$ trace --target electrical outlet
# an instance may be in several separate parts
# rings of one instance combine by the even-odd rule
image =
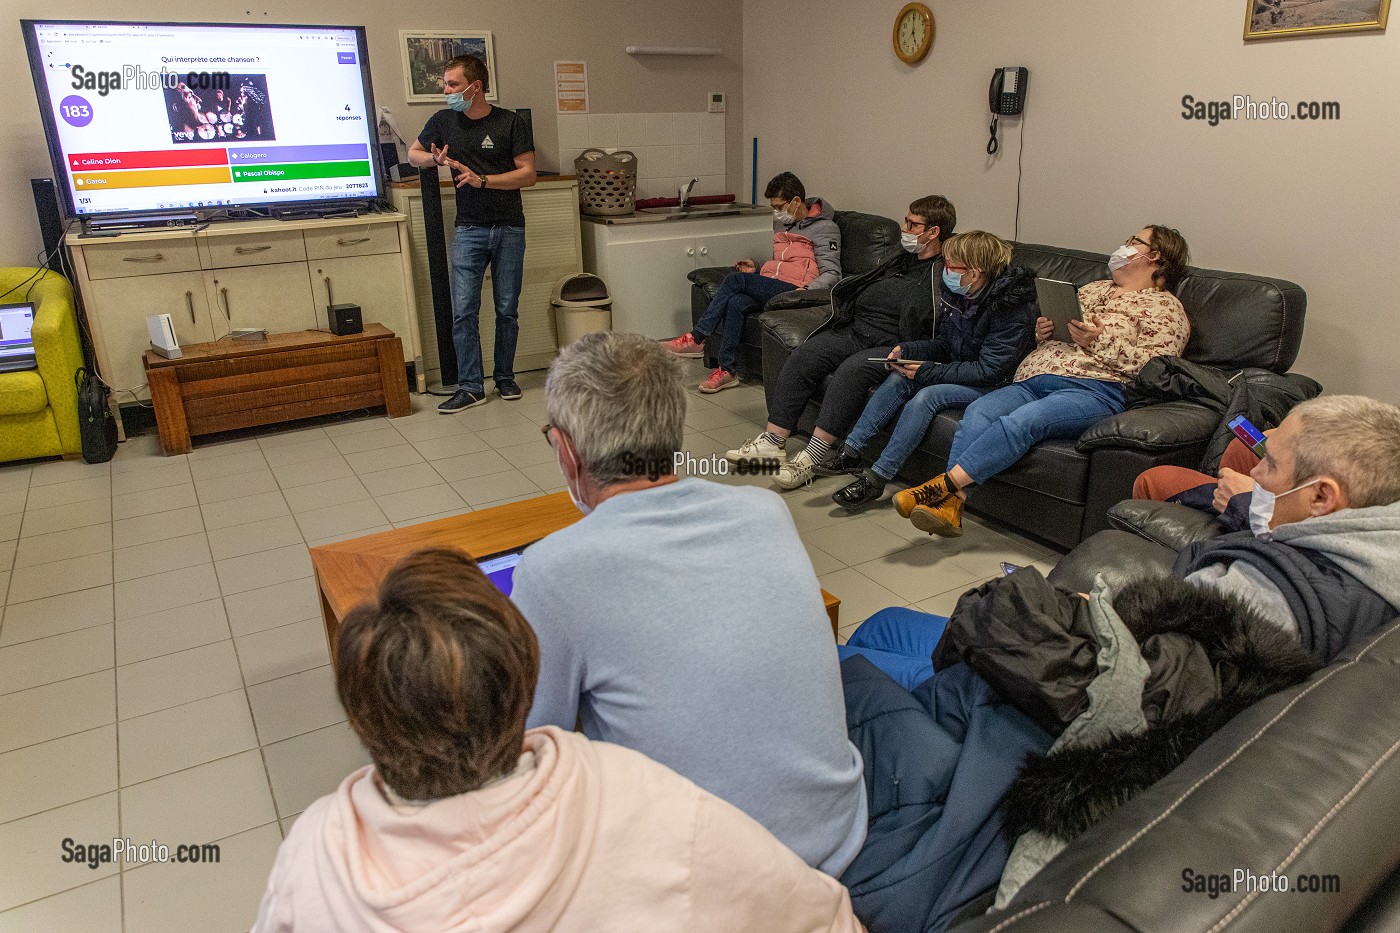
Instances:
[[[708,112],[713,113],[724,113],[726,109],[725,96],[723,92],[710,92],[708,95]]]

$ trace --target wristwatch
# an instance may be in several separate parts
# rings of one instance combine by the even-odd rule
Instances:
[[[478,177],[481,183],[481,188],[486,190],[488,183],[488,176],[478,173]]]

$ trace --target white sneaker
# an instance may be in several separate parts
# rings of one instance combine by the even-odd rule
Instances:
[[[758,460],[771,460],[776,458],[782,465],[786,463],[785,449],[781,446],[775,446],[762,435],[745,443],[738,448],[727,451],[725,455],[727,461],[736,464],[741,461]]]
[[[775,477],[775,482],[778,487],[784,490],[791,490],[809,484],[813,481],[813,462],[809,454],[804,449],[782,465]]]

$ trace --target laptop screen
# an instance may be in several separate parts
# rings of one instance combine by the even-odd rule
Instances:
[[[5,372],[35,368],[37,363],[31,334],[34,314],[33,304],[0,305],[0,372]]]

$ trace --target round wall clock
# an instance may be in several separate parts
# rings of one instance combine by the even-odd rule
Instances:
[[[898,57],[907,64],[915,64],[921,61],[927,54],[934,38],[935,24],[930,8],[920,2],[912,2],[905,5],[896,17],[892,38],[894,49]]]

